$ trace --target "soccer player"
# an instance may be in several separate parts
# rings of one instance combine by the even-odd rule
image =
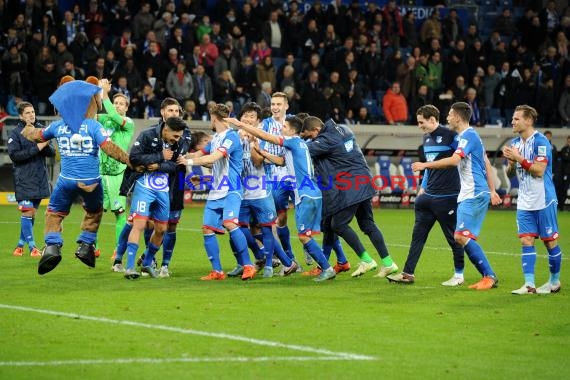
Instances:
[[[318,117],[309,117],[305,119],[303,127],[307,136],[313,139],[309,146],[309,152],[315,163],[323,189],[325,217],[330,217],[330,227],[338,236],[342,237],[361,259],[358,267],[350,276],[357,277],[377,268],[378,264],[370,256],[356,233],[350,226],[351,219],[356,218],[360,230],[367,235],[381,258],[383,264],[376,276],[383,277],[396,272],[398,268],[389,253],[382,234],[374,221],[371,199],[376,193],[371,185],[372,177],[362,152],[355,139],[354,133],[348,128],[337,124],[330,118],[325,124]]]
[[[100,79],[100,85],[102,89],[103,101],[103,105],[107,113],[97,115],[97,119],[104,127],[111,140],[123,150],[128,151],[129,146],[134,134],[135,128],[134,122],[126,115],[129,105],[129,100],[123,93],[118,93],[113,96],[113,103],[109,98],[109,93],[111,89],[111,83],[106,79]],[[115,216],[115,247],[118,243],[120,235],[126,223],[126,197],[120,194],[120,188],[126,167],[126,165],[110,157],[102,151],[100,157],[100,173],[102,177],[103,193],[103,205],[104,211],[110,210]]]
[[[512,294],[547,294],[559,292],[561,288],[560,279],[560,271],[562,254],[558,241],[559,236],[557,218],[557,199],[552,177],[552,146],[544,135],[534,129],[534,125],[537,119],[537,112],[534,108],[527,105],[516,106],[512,121],[512,130],[520,135],[512,140],[510,146],[503,147],[503,154],[509,161],[509,174],[516,172],[519,178],[519,189],[517,207],[517,221],[518,233],[522,246],[522,266],[525,283],[521,288],[512,291]],[[550,273],[550,280],[536,289],[535,283],[535,273],[536,251],[534,243],[537,236],[543,241],[547,249]]]
[[[103,211],[103,193],[99,171],[99,149],[122,163],[129,163],[128,154],[111,141],[102,125],[95,120],[97,110],[101,108],[100,87],[83,81],[76,80],[61,85],[49,99],[63,118],[40,130],[28,123],[21,133],[29,140],[43,142],[56,137],[61,158],[61,171],[49,202],[45,225],[45,247],[38,268],[38,273],[42,275],[54,269],[61,262],[62,233],[62,221],[69,212],[73,201],[78,195],[82,197],[85,214],[81,227],[82,231],[77,240],[79,245],[75,255],[85,264],[90,267],[95,267],[95,242]]]
[[[293,193],[290,186],[278,186],[277,188],[271,189],[277,213],[277,233],[282,246],[286,253],[291,259],[295,260],[290,241],[290,232],[287,223],[287,211],[289,207],[289,200],[293,198]],[[272,94],[270,108],[272,116],[263,120],[261,129],[265,132],[277,137],[283,136],[281,130],[284,124],[287,110],[289,106],[286,94],[282,92],[276,92]],[[266,162],[272,162],[271,164],[266,164],[266,174],[272,181],[281,182],[287,175],[287,168],[283,166],[275,165],[273,157],[278,161],[284,154],[284,147],[270,142],[262,141],[259,147],[268,153]]]
[[[273,254],[275,250],[284,267],[284,275],[288,275],[297,270],[297,264],[288,257],[279,245],[273,234],[276,215],[275,207],[271,192],[268,192],[263,183],[265,173],[263,165],[264,159],[260,152],[257,138],[244,131],[239,130],[243,152],[243,165],[242,176],[244,183],[244,192],[239,215],[239,223],[251,249],[259,254],[260,249],[249,229],[250,218],[254,219],[261,230],[262,240],[266,254],[263,272],[263,277],[268,278],[273,276]],[[240,121],[257,128],[260,122],[261,108],[256,103],[250,102],[243,105],[240,114]],[[238,262],[237,270],[227,276],[237,276],[239,272],[243,270],[243,266]]]
[[[482,248],[476,241],[481,229],[484,218],[488,209],[489,200],[493,205],[500,204],[501,200],[494,188],[490,164],[486,156],[484,146],[478,134],[469,124],[472,111],[470,105],[464,102],[457,102],[452,105],[447,118],[450,128],[458,133],[459,137],[458,147],[451,157],[425,163],[415,162],[411,165],[414,171],[429,169],[437,170],[452,167],[458,167],[461,187],[458,197],[457,218],[454,238],[464,249],[470,260],[482,275],[482,279],[468,288],[479,290],[488,290],[497,286],[498,280]]]
[[[8,140],[8,154],[13,163],[13,174],[15,190],[15,195],[21,215],[20,219],[21,227],[19,240],[13,254],[15,256],[22,256],[24,252],[24,246],[27,242],[32,257],[41,257],[41,252],[36,248],[33,232],[35,216],[41,200],[50,196],[50,189],[45,158],[55,156],[55,151],[49,142],[34,143],[23,137],[21,133],[26,124],[30,124],[40,129],[44,126],[36,120],[35,110],[29,102],[22,102],[17,105],[19,120],[16,127],[10,133]]]
[[[227,121],[243,129],[254,136],[285,148],[285,155],[284,162],[287,168],[288,175],[295,179],[295,183],[279,182],[278,187],[284,186],[294,191],[295,201],[295,213],[298,236],[304,248],[323,270],[314,280],[319,282],[336,278],[336,273],[325,257],[321,248],[311,236],[320,233],[322,213],[322,195],[314,179],[314,170],[306,142],[300,136],[303,125],[300,119],[294,116],[289,116],[285,120],[282,130],[283,136],[278,137],[241,122],[234,118],[228,118]],[[266,151],[260,150],[263,157],[267,155]]]
[[[464,283],[464,252],[462,246],[457,243],[454,238],[454,233],[456,222],[457,199],[460,189],[460,183],[458,171],[455,167],[439,170],[426,170],[415,203],[415,221],[410,248],[403,272],[386,276],[389,281],[407,284],[413,283],[415,279],[414,272],[429,234],[434,224],[438,222],[452,251],[455,271],[454,275],[448,280],[442,283],[443,286],[458,286]],[[433,105],[426,105],[419,108],[416,112],[418,127],[424,134],[423,141],[423,147],[427,162],[435,161],[452,156],[457,148],[458,140],[457,133],[439,124],[440,111]]]
[[[184,203],[184,175],[186,170],[185,166],[177,165],[175,174],[169,176],[169,189],[170,207],[167,230],[165,232],[162,245],[163,249],[163,256],[161,266],[157,276],[164,278],[170,277],[169,265],[172,257],[174,248],[176,241],[176,230],[181,216]],[[180,117],[180,105],[176,99],[167,97],[162,101],[160,111],[162,120],[158,123],[148,128],[151,129],[157,129],[161,130],[166,120],[171,117]],[[122,230],[116,250],[117,254],[111,270],[115,272],[125,272],[122,263],[122,258],[125,252],[129,234],[132,228],[132,223],[127,223]],[[190,147],[191,141],[190,132],[186,129],[183,134],[181,139],[177,142],[176,147],[170,160],[176,162],[178,155],[187,153]],[[144,231],[144,236],[145,246],[148,246],[148,242],[152,234],[154,228],[153,221],[148,219]],[[129,188],[129,178],[122,184],[122,188]],[[144,258],[144,254],[140,260],[141,264]]]
[[[142,264],[142,271],[154,278],[159,277],[152,265],[156,253],[160,247],[168,224],[170,207],[169,186],[169,176],[174,175],[176,171],[176,163],[171,160],[187,127],[186,123],[180,117],[172,117],[155,127],[143,131],[137,138],[130,153],[130,159],[133,166],[145,168],[144,172],[137,176],[132,197],[130,212],[132,224],[132,228],[128,236],[127,251],[127,263],[124,277],[128,279],[137,279],[140,275],[135,269],[135,262],[140,236],[144,229],[148,219],[152,219],[154,223],[154,229],[149,239]],[[119,259],[119,251],[116,259]]]
[[[243,150],[237,132],[229,127],[229,123],[223,119],[229,116],[229,108],[223,104],[217,104],[209,109],[212,130],[216,133],[211,142],[207,144],[205,148],[198,152],[190,154],[190,159],[179,156],[178,163],[186,166],[188,172],[192,172],[192,165],[198,165],[213,164],[212,171],[213,182],[210,189],[204,212],[202,229],[205,249],[212,266],[212,271],[207,276],[201,277],[201,280],[224,280],[226,276],[222,269],[218,242],[215,233],[221,234],[225,233],[224,229],[228,231],[233,245],[243,265],[242,281],[254,278],[255,269],[249,257],[247,241],[242,231],[239,227],[239,216],[242,193],[241,181]]]

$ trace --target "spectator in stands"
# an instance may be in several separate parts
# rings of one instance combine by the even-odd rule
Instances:
[[[326,100],[323,93],[321,83],[319,79],[319,75],[317,71],[313,70],[309,74],[307,79],[302,87],[300,95],[301,97],[301,110],[311,110],[311,114],[320,118],[325,116],[326,108]]]
[[[286,65],[283,71],[283,75],[282,79],[277,86],[278,89],[282,90],[286,87],[289,86],[294,88],[298,87],[296,83],[295,76],[295,69],[290,65]]]
[[[3,53],[1,65],[5,83],[7,84],[8,94],[15,95],[19,97],[22,97],[24,93],[24,81],[26,78],[25,74],[28,66],[28,58],[24,51],[20,51],[19,45],[11,44],[7,50]]]
[[[252,58],[255,64],[257,64],[261,63],[266,56],[271,56],[271,49],[267,44],[267,42],[263,39],[262,39],[257,43],[253,43],[249,54]]]
[[[256,98],[259,92],[259,87],[257,83],[257,75],[256,68],[251,57],[249,56],[245,56],[242,61],[236,80],[238,89],[241,86],[244,94],[248,94],[252,98]]]
[[[366,93],[366,90],[358,78],[359,74],[357,70],[353,68],[349,73],[349,81],[346,87],[345,98],[346,108],[351,108],[356,114],[360,108],[363,104],[363,99]]]
[[[142,114],[139,114],[138,117],[142,117],[146,119],[151,118],[160,117],[160,113],[161,99],[156,95],[152,86],[147,82],[143,87],[141,99],[141,106]]]
[[[463,38],[464,28],[455,8],[451,8],[448,15],[446,17],[443,22],[443,26],[442,30],[444,39],[444,46],[455,47],[455,43],[458,39]]]
[[[496,17],[494,25],[494,29],[502,36],[510,36],[514,34],[515,28],[515,24],[511,14],[511,11],[509,7],[505,7],[500,15]]]
[[[404,35],[403,19],[402,18],[399,7],[397,5],[395,0],[389,0],[387,4],[382,11],[382,19],[385,24],[385,31],[388,43],[393,49],[399,49],[400,45],[400,40]]]
[[[471,106],[472,112],[471,118],[469,122],[470,126],[483,127],[486,123],[486,118],[484,106],[482,104],[479,100],[477,95],[477,91],[473,88],[469,87],[465,92],[465,101]]]
[[[238,73],[239,65],[238,60],[233,52],[232,45],[224,45],[221,56],[219,55],[214,64],[214,76],[217,78],[223,71],[230,70],[233,78],[238,78]]]
[[[416,62],[415,58],[409,55],[405,60],[405,62],[403,62],[398,66],[396,76],[396,81],[400,83],[400,91],[406,99],[411,99],[416,90],[416,77],[415,79]]]
[[[419,85],[417,91],[417,92],[413,98],[411,103],[410,110],[412,115],[416,115],[417,110],[421,107],[428,104],[432,104],[431,100],[429,98],[429,94],[428,87],[425,85]]]
[[[155,20],[155,16],[151,12],[151,4],[145,1],[141,5],[139,11],[135,15],[131,24],[134,39],[139,40],[143,38],[152,28],[154,24]]]
[[[37,97],[38,105],[38,114],[43,116],[48,115],[53,115],[53,107],[49,107],[49,98],[56,89],[60,76],[55,69],[55,63],[50,60],[45,60],[41,69],[35,73],[33,83],[34,93]]]
[[[295,114],[295,115],[301,112],[300,104],[299,103],[300,96],[299,95],[296,91],[296,89],[290,86],[286,86],[283,90],[283,92],[287,95],[288,103],[289,104],[287,112],[291,114]]]
[[[566,145],[560,150],[559,155],[561,161],[560,164],[560,184],[559,191],[557,191],[558,197],[558,207],[560,210],[564,210],[564,208],[570,183],[570,136],[568,136],[566,140]]]
[[[558,103],[558,110],[560,115],[561,121],[563,127],[570,127],[570,75],[567,75],[565,78],[564,88],[561,94],[560,99]]]
[[[198,65],[196,69],[196,73],[193,77],[194,81],[194,100],[197,106],[198,113],[203,115],[205,112],[207,117],[208,110],[207,106],[208,102],[213,101],[213,88],[212,84],[211,79],[206,73],[205,69],[203,65]]]
[[[479,36],[479,31],[476,23],[470,23],[465,34],[463,38],[468,49],[474,44],[476,40],[481,40]]]
[[[68,75],[72,77],[77,80],[82,80],[85,78],[85,74],[84,70],[75,66],[73,59],[69,60],[64,61],[63,71],[62,74],[63,76]]]
[[[272,56],[270,55],[264,57],[260,63],[256,65],[256,76],[258,85],[264,82],[270,82],[272,89],[276,89],[276,73],[275,75],[276,70],[273,64]]]
[[[426,86],[430,83],[429,72],[429,54],[425,50],[420,53],[419,59],[416,65],[414,74],[417,87],[418,86],[424,85]]]
[[[446,79],[445,83],[448,88],[453,86],[457,77],[462,76],[466,79],[469,75],[469,71],[466,63],[465,56],[465,44],[463,40],[456,41],[455,49],[451,52],[447,62],[445,73]]]
[[[355,56],[354,52],[350,51],[346,51],[343,60],[336,66],[335,71],[339,73],[341,83],[346,85],[348,82],[348,74],[351,69],[355,66]]]
[[[273,93],[273,89],[271,85],[271,82],[265,81],[266,82],[262,82],[260,88],[262,89],[257,97],[257,104],[262,108],[270,107],[271,105],[271,94]]]
[[[319,81],[323,81],[327,79],[327,74],[325,69],[322,64],[320,57],[318,53],[315,53],[310,56],[309,64],[304,68],[301,76],[301,80],[307,80],[309,72],[315,71],[318,73]]]
[[[90,0],[88,9],[85,15],[85,28],[88,39],[91,41],[97,36],[104,38],[106,34],[107,26],[105,22],[106,20],[105,15],[99,5],[97,0]],[[44,18],[49,20],[49,16],[45,13]],[[46,36],[44,34],[44,41],[46,40]]]
[[[559,121],[556,102],[557,94],[554,85],[554,80],[550,78],[546,78],[543,83],[539,84],[537,99],[537,105],[540,117],[539,118],[545,128],[549,127],[558,123]],[[510,95],[512,99],[515,95]]]
[[[356,118],[354,122],[357,124],[370,125],[374,123],[373,119],[371,117],[368,112],[368,109],[363,106],[359,108],[357,117]]]
[[[465,82],[465,78],[464,77],[460,75],[455,80],[455,82],[453,86],[451,86],[451,91],[452,89],[453,96],[457,101],[461,101],[464,99],[466,90],[467,90],[467,86]]]
[[[120,36],[125,25],[129,25],[131,21],[132,17],[126,0],[117,0],[117,4],[110,10],[112,22],[109,23],[111,35],[115,37],[119,37]]]
[[[286,38],[284,25],[283,21],[279,17],[279,13],[276,11],[272,11],[268,20],[263,24],[262,29],[263,38],[267,43],[269,45],[272,56],[277,57],[283,57],[285,52],[285,46]]]
[[[432,53],[431,58],[428,64],[428,68],[429,80],[428,88],[433,95],[432,97],[438,96],[442,89],[443,83],[443,65],[441,61],[441,53],[438,51]]]
[[[556,8],[556,0],[549,0],[545,8],[543,8],[539,15],[541,25],[543,29],[547,34],[551,41],[555,40],[555,34],[560,23],[560,15]]]
[[[384,113],[387,123],[391,125],[398,124],[405,124],[408,119],[408,107],[406,99],[400,92],[400,82],[394,82],[391,87],[386,93],[383,98],[383,109]]]
[[[194,90],[193,83],[193,79],[190,73],[186,69],[186,65],[184,61],[180,60],[175,67],[168,74],[166,80],[166,89],[168,96],[176,99],[180,104],[184,104],[185,100],[190,99]]]
[[[407,12],[404,16],[403,20],[403,24],[404,36],[402,40],[402,46],[406,47],[410,47],[419,46],[418,32],[416,26],[416,17],[414,12]]]
[[[191,121],[201,120],[201,117],[196,110],[196,105],[194,101],[190,99],[189,99],[184,102],[184,115],[183,119],[188,121],[193,120]]]
[[[318,53],[320,49],[324,48],[324,43],[322,39],[321,33],[318,27],[317,23],[314,19],[310,19],[306,18],[308,21],[302,40],[303,57],[306,59],[310,58],[314,53]]]
[[[184,36],[182,28],[179,26],[175,26],[172,30],[171,34],[167,41],[166,46],[167,50],[175,49],[179,52],[180,56],[185,58],[190,56],[192,52],[192,46],[189,40]]]
[[[209,75],[213,75],[213,68],[215,61],[219,55],[219,49],[215,44],[211,42],[209,34],[204,34],[201,39],[200,48],[200,64],[205,68]]]
[[[430,43],[432,39],[440,40],[442,37],[442,25],[440,19],[439,13],[439,9],[434,8],[429,18],[425,20],[421,27],[420,32],[420,39],[422,43],[426,44]]]
[[[233,78],[230,70],[224,70],[220,75],[215,81],[214,90],[214,99],[219,103],[233,102],[235,98],[235,92],[236,84]]]
[[[476,39],[470,46],[468,45],[466,53],[466,62],[468,69],[469,77],[473,77],[476,73],[479,67],[483,69],[487,67],[487,55],[480,40]]]

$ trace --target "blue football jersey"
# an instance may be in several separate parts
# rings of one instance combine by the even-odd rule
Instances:
[[[531,162],[542,162],[547,164],[543,177],[535,177],[521,167],[520,163],[516,163],[517,173],[519,180],[519,188],[517,208],[523,210],[537,210],[544,209],[552,203],[557,201],[557,199],[552,177],[552,146],[546,137],[542,133],[536,132],[525,141],[520,136],[513,139],[511,145],[519,150],[520,154],[526,159]]]
[[[305,141],[298,136],[292,136],[290,137],[282,137],[281,144],[285,149],[285,162],[288,174],[295,180],[294,192],[295,194],[295,205],[299,204],[302,197],[319,198],[323,197],[318,187],[314,178],[314,170],[313,165],[308,147]]]
[[[482,140],[476,131],[470,126],[459,135],[459,139],[458,146],[455,153],[460,155],[462,158],[458,168],[460,177],[461,189],[458,198],[458,202],[468,199],[477,197],[481,194],[490,192],[487,182],[486,176],[485,155],[485,149]]]
[[[99,178],[99,147],[110,140],[108,134],[100,123],[92,119],[85,119],[82,124],[78,132],[81,137],[81,142],[72,141],[72,137],[73,133],[63,120],[58,120],[52,123],[42,131],[42,137],[46,140],[56,138],[61,158],[61,176],[65,178],[81,180]]]
[[[238,133],[232,129],[227,129],[226,131],[216,134],[210,142],[202,149],[209,154],[219,150],[225,157],[213,163],[212,171],[213,181],[212,188],[209,192],[208,199],[212,200],[224,198],[230,192],[238,192],[241,197],[242,191],[241,180],[241,176],[243,168],[243,150]]]

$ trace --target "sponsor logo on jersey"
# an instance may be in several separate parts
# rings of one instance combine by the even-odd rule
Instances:
[[[546,156],[546,151],[547,153],[546,146],[538,146],[538,153],[536,153],[540,156]]]

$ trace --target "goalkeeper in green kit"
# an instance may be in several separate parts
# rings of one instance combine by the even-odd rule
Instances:
[[[100,79],[100,85],[102,88],[103,105],[107,113],[97,115],[97,119],[103,126],[112,141],[122,149],[128,151],[132,139],[134,135],[135,128],[133,120],[125,115],[129,106],[129,101],[128,97],[121,93],[114,94],[112,103],[108,96],[111,89],[111,83],[106,79]],[[116,221],[115,232],[115,248],[117,245],[119,236],[126,222],[126,197],[119,194],[124,172],[127,166],[104,153],[100,150],[100,172],[102,179],[104,198],[103,205],[105,212],[109,210],[115,214]]]

